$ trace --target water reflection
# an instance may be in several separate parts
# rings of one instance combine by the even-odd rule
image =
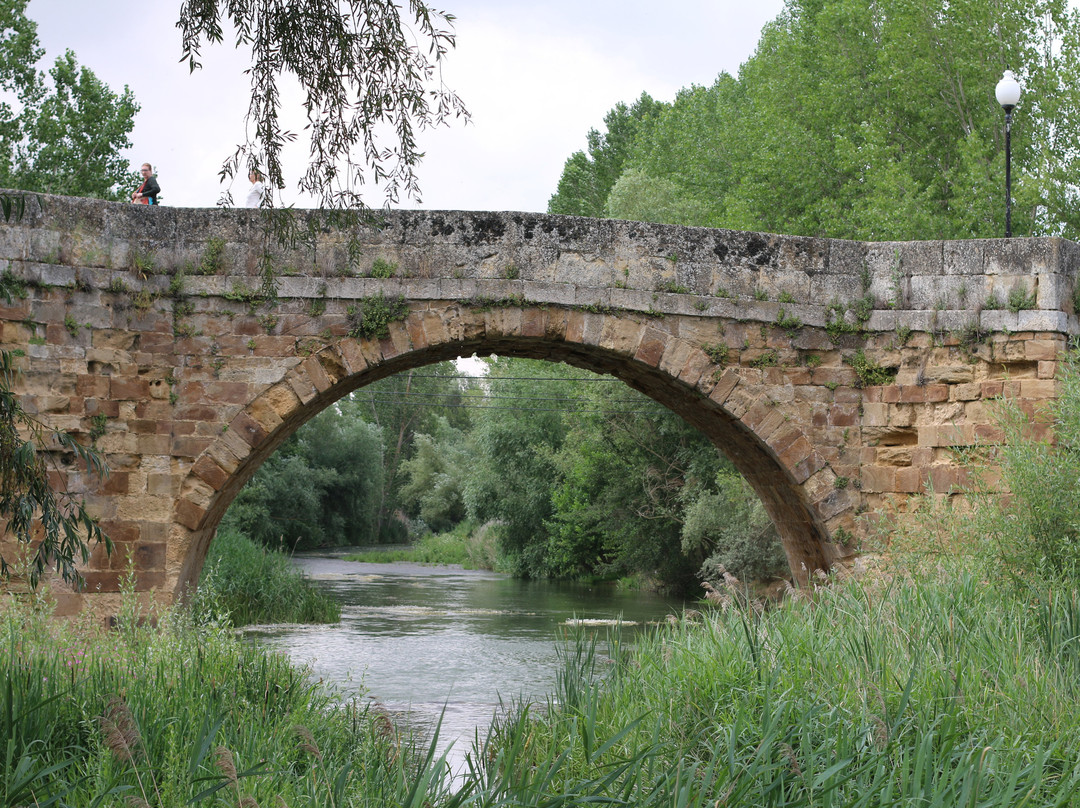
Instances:
[[[555,676],[556,642],[568,623],[577,619],[593,625],[620,620],[634,632],[681,610],[682,602],[638,592],[620,592],[613,587],[519,581],[496,573],[402,563],[388,565],[351,562],[328,556],[298,557],[297,564],[342,603],[342,621],[334,626],[265,626],[251,630],[249,635],[311,667],[315,676],[339,687],[347,696],[365,692],[391,711],[409,715],[414,724],[430,729],[443,714],[442,747],[455,740],[452,760],[460,761],[477,728],[486,729],[498,705],[521,699],[543,699],[552,688]]]

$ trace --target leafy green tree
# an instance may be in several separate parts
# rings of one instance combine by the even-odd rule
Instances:
[[[704,577],[712,579],[722,568],[742,581],[765,580],[787,573],[787,560],[775,529],[762,504],[745,479],[731,469],[722,468],[717,471],[713,487],[698,491],[687,505],[682,526],[681,539],[683,552],[693,557],[707,556],[701,566]]]
[[[575,372],[565,366],[501,357],[489,363],[490,370],[485,382],[491,395],[501,398],[497,403],[508,408],[478,410],[472,435],[475,458],[465,480],[463,497],[469,517],[480,524],[494,519],[501,523],[500,550],[510,571],[526,577],[547,576],[545,522],[552,513],[552,491],[557,479],[555,457],[568,429],[562,410],[578,395],[563,382],[544,380],[553,377],[564,377]],[[537,398],[551,399],[538,403]]]
[[[405,527],[396,517],[403,504],[399,492],[406,480],[401,472],[402,463],[412,455],[414,436],[418,433],[433,434],[440,416],[453,426],[467,423],[468,413],[461,407],[464,389],[459,382],[457,369],[452,362],[444,362],[379,380],[353,393],[349,403],[342,402],[342,408],[352,408],[355,413],[381,428],[384,441],[384,466],[377,532],[382,541],[403,541]]]
[[[378,426],[365,421],[357,410],[343,402],[341,406],[329,408],[299,430],[296,436],[297,451],[323,481],[320,502],[322,531],[325,543],[354,545],[379,542],[379,519],[383,479],[385,475],[383,432]]]
[[[462,492],[466,470],[472,461],[466,432],[453,428],[445,417],[437,416],[434,434],[415,434],[413,456],[401,463],[402,486],[400,490],[400,497],[409,514],[419,518],[426,527],[436,532],[448,531],[465,519],[467,515]]]
[[[1007,66],[1018,74],[1026,90],[1013,116],[1014,234],[1077,236],[1080,232],[1080,199],[1075,181],[1080,144],[1080,17],[1064,0],[884,0],[870,4],[856,0],[789,0],[784,11],[764,29],[756,51],[735,78],[722,73],[711,88],[689,87],[638,131],[606,203],[601,213],[721,227],[861,239],[916,239],[990,237],[1003,235],[1004,116],[994,97],[994,87]],[[569,185],[559,205],[594,210],[593,195],[574,196]]]
[[[231,505],[223,521],[223,529],[235,529],[257,542],[276,548],[283,545],[288,550],[340,545],[376,543],[379,539],[378,522],[383,473],[383,450],[381,429],[352,414],[330,406],[300,429],[262,465]]]
[[[707,207],[684,193],[676,183],[664,177],[652,176],[639,169],[628,169],[618,179],[608,195],[604,210],[605,216],[612,218],[673,224],[701,224],[709,217]]]
[[[633,145],[640,132],[645,129],[665,105],[652,99],[648,94],[644,93],[630,108],[621,102],[604,117],[606,132],[591,129],[587,135],[588,153],[576,152],[567,161],[556,192],[549,201],[548,213],[598,217],[603,216],[608,195],[622,172],[624,165],[631,154]]]
[[[237,30],[236,45],[251,49],[251,102],[246,116],[252,136],[223,164],[223,178],[257,168],[265,173],[271,188],[286,187],[280,159],[283,147],[297,135],[283,128],[279,117],[281,76],[289,76],[298,82],[308,120],[305,133],[310,139],[310,162],[297,187],[316,196],[321,207],[361,206],[360,186],[371,181],[381,186],[388,202],[397,202],[401,194],[418,199],[419,191],[414,169],[422,156],[415,141],[415,131],[468,114],[460,100],[441,83],[440,62],[456,41],[450,27],[454,18],[418,0],[399,3],[388,0],[349,0],[278,4],[252,0],[188,0],[182,5],[179,23],[183,39],[183,56],[193,71],[199,67],[203,45],[223,42],[222,17]]]
[[[27,0],[0,0],[0,88],[11,94],[15,103],[0,102],[0,187],[118,200],[123,198],[135,179],[120,153],[131,145],[129,137],[139,107],[128,87],[117,96],[90,69],[79,66],[72,51],[57,59],[47,76],[35,67],[44,54],[37,41],[36,24],[25,16]]]
[[[333,470],[313,468],[304,456],[279,451],[262,464],[254,476],[235,498],[222,522],[222,530],[234,528],[259,544],[288,551],[327,545],[334,542],[324,529],[322,506],[324,491],[337,481],[337,473]]]
[[[686,505],[715,478],[718,469],[729,466],[707,439],[675,414],[644,396],[617,385],[596,385],[589,388],[582,415],[575,420],[557,458],[560,478],[553,496],[554,511],[547,523],[550,564],[555,575],[589,574],[608,577],[640,573],[653,578],[665,588],[685,592],[695,591],[698,583],[695,577],[707,553],[695,547],[683,553],[680,538]]]

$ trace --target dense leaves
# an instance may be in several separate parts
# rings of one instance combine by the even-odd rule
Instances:
[[[856,0],[789,0],[783,13],[764,29],[758,48],[735,77],[722,73],[711,87],[689,87],[639,125],[612,185],[585,188],[574,179],[607,166],[592,152],[571,157],[549,210],[664,222],[861,239],[921,239],[1001,236],[1004,228],[1004,116],[993,95],[1004,68],[1014,69],[1026,90],[1013,116],[1014,234],[1077,236],[1080,231],[1080,202],[1074,177],[1080,149],[1080,59],[1080,16],[1062,0],[933,0],[929,3],[891,0],[869,4]],[[608,123],[621,122],[622,106],[615,107]],[[590,144],[605,137],[590,131]]]
[[[377,540],[377,524],[384,471],[382,435],[378,427],[359,419],[345,417],[339,409],[331,407],[290,438],[278,452],[265,462],[251,482],[241,491],[228,513],[224,524],[265,545],[292,550],[339,544],[363,544]]]
[[[416,504],[426,499],[428,508],[447,512],[450,526],[460,521],[460,500],[455,508],[453,487],[447,487],[447,502],[437,502],[417,483],[403,492],[398,467],[416,452],[413,445],[417,431],[435,434],[442,423],[450,436],[461,415],[455,407],[461,396],[452,364],[447,363],[377,381],[326,409],[290,437],[278,451],[265,462],[232,504],[223,524],[269,546],[289,549],[404,541],[407,529],[402,517],[402,498]],[[423,462],[422,453],[413,465],[419,470]]]
[[[45,54],[38,44],[35,23],[24,15],[28,0],[0,0],[0,90],[7,91],[10,101],[0,101],[0,187],[117,200],[124,198],[135,180],[120,152],[131,146],[129,137],[139,107],[128,87],[118,96],[89,69],[79,66],[71,50],[57,59],[47,75],[35,67]]]

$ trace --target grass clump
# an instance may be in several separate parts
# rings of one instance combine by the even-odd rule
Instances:
[[[1028,310],[1036,308],[1037,302],[1036,294],[1035,290],[1027,291],[1024,286],[1019,285],[1011,289],[1008,296],[1007,307],[1009,311],[1015,314],[1022,310]]]
[[[844,362],[852,367],[857,377],[857,387],[877,386],[892,384],[896,377],[898,368],[892,367],[886,367],[878,364],[865,355],[864,349],[859,349],[849,356],[844,357]]]
[[[55,622],[45,613],[8,599],[0,607],[0,661],[6,674],[0,692],[0,799],[4,805],[120,806],[249,805],[397,805],[446,804],[444,768],[432,753],[418,755],[378,708],[353,701],[343,703],[286,658],[241,639],[211,612],[177,610],[157,615],[154,627],[128,602],[117,632]]]
[[[974,576],[957,569],[933,580],[837,585],[768,613],[732,608],[659,630],[630,648],[615,635],[606,643],[610,664],[600,665],[593,644],[579,636],[568,644],[558,685],[545,710],[521,710],[500,722],[476,759],[495,761],[483,772],[507,792],[571,795],[578,801],[618,798],[633,806],[822,805],[892,806],[910,804],[999,806],[1072,804],[1080,786],[1080,721],[1070,707],[1080,688],[1074,673],[1065,670],[1043,638],[1043,626],[1020,600],[1005,599]]]
[[[299,572],[284,553],[263,547],[234,530],[221,530],[212,542],[199,587],[199,597],[207,599],[223,612],[231,625],[238,626],[260,623],[331,623],[340,620],[340,604]]]
[[[494,554],[494,538],[491,525],[485,525],[478,528],[473,523],[465,520],[446,533],[427,533],[410,545],[368,550],[346,555],[344,560],[373,563],[411,562],[425,564],[459,565],[466,569],[494,569],[496,565]]]
[[[389,337],[389,324],[403,320],[408,316],[409,310],[407,303],[402,295],[388,298],[380,291],[378,295],[364,298],[347,308],[347,314],[350,337],[361,338],[385,339]]]
[[[371,278],[387,279],[393,277],[398,267],[398,263],[389,261],[381,257],[379,257],[374,260],[371,272]]]

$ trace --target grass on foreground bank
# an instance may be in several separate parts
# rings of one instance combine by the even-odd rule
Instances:
[[[791,602],[768,614],[733,609],[662,629],[628,649],[615,642],[610,659],[600,665],[585,645],[572,646],[547,710],[516,715],[497,724],[484,749],[474,755],[474,775],[487,789],[617,797],[634,806],[782,805],[787,806],[1047,806],[1080,805],[1080,715],[1074,708],[1080,692],[1080,598],[1075,592],[1032,605],[992,589],[964,572],[871,588],[855,582],[819,590],[811,601]]]
[[[422,758],[413,754],[384,714],[355,702],[341,704],[283,657],[238,639],[225,622],[189,611],[171,611],[152,627],[130,608],[120,630],[108,632],[49,620],[45,613],[7,599],[0,602],[0,662],[6,674],[0,693],[0,805],[72,806],[299,805],[420,805],[424,798],[437,798]]]
[[[0,805],[112,805],[133,796],[135,805],[486,806],[576,806],[601,802],[638,806],[782,805],[787,806],[1080,806],[1080,652],[1080,597],[1074,594],[1032,603],[991,588],[961,571],[892,585],[839,584],[765,614],[734,608],[663,628],[628,647],[612,637],[609,659],[600,659],[583,635],[567,645],[556,691],[542,711],[519,709],[501,717],[469,757],[471,771],[453,789],[440,763],[414,751],[377,710],[339,703],[278,655],[238,640],[222,621],[188,611],[170,612],[153,629],[129,612],[118,631],[105,633],[57,622],[9,600],[0,615],[0,661],[9,677],[0,692]]]

